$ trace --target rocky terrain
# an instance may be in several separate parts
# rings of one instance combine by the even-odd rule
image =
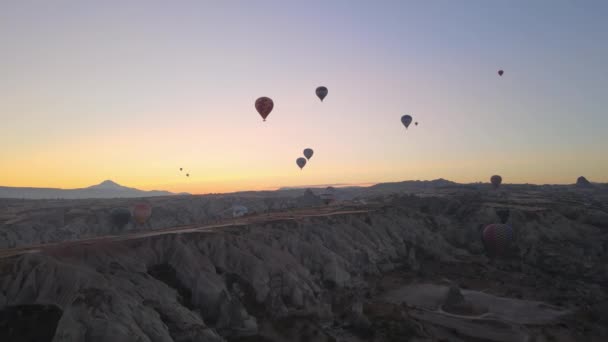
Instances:
[[[174,195],[171,192],[159,190],[146,191],[128,187],[122,186],[110,180],[106,180],[99,184],[84,188],[76,189],[37,188],[27,187],[10,187],[0,186],[0,198],[33,199],[76,199],[99,198],[133,198],[142,197],[165,196]]]
[[[487,186],[442,184],[438,186],[405,186],[398,190],[337,190],[341,200],[328,208],[316,208],[315,193],[289,192],[148,198],[154,209],[148,225],[115,232],[105,218],[110,207],[132,205],[129,200],[35,201],[2,200],[0,214],[2,247],[5,253],[12,248],[49,242],[70,241],[74,242],[42,246],[0,258],[0,341],[523,341],[608,341],[608,193],[603,186],[566,187],[508,186],[499,191],[490,191]],[[487,259],[479,234],[484,224],[509,223],[515,231],[513,248],[503,258]],[[168,231],[161,229],[180,225],[230,222],[226,209],[236,203],[248,206],[253,214],[236,225],[216,228]],[[103,239],[75,242],[83,238],[108,235],[133,234],[122,240]],[[294,216],[264,221],[264,216],[291,212]],[[305,208],[318,216],[298,215]],[[134,234],[159,229],[159,234]]]

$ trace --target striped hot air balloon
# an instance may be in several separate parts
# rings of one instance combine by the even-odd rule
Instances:
[[[139,224],[145,224],[148,219],[149,219],[151,215],[152,209],[150,205],[146,203],[139,203],[134,206],[133,211],[133,217],[135,221]]]
[[[499,175],[492,175],[490,179],[491,183],[495,189],[498,189],[500,186],[502,182],[502,177]]]
[[[257,99],[255,103],[255,107],[259,114],[263,119],[265,122],[267,117],[273,109],[274,105],[274,104],[273,100],[268,97],[261,97]]]
[[[508,250],[512,242],[513,238],[513,231],[510,225],[504,224],[491,224],[486,226],[483,230],[482,234],[482,238],[485,248],[487,252],[490,256],[500,256],[505,254]]]

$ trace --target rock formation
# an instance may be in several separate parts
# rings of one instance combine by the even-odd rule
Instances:
[[[370,211],[327,216],[305,216],[205,230],[191,230],[136,236],[124,239],[51,245],[0,260],[0,340],[12,340],[29,324],[40,324],[42,340],[65,341],[305,341],[432,341],[436,340],[465,341],[473,339],[491,341],[605,341],[608,335],[605,322],[608,278],[608,228],[605,224],[606,202],[600,193],[594,203],[583,194],[515,191],[506,198],[468,192],[437,196],[395,195],[380,204],[366,206]],[[47,205],[44,210],[31,210],[26,218],[21,213],[8,220],[14,229],[21,222],[37,222],[33,232],[58,232],[70,225],[96,230],[105,207],[90,202],[87,209]],[[193,198],[188,202],[157,199],[150,228],[199,220],[232,204],[236,199],[223,198],[206,200]],[[482,225],[506,220],[515,230],[513,249],[503,259],[487,260],[479,235]],[[267,209],[264,199],[237,199],[249,207]]]
[[[576,186],[579,187],[589,187],[593,186],[591,184],[585,177],[581,176],[577,178]]]

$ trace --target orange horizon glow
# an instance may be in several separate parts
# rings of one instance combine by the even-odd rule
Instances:
[[[199,194],[271,189],[312,184],[362,184],[442,178],[460,183],[487,182],[492,174],[501,174],[505,183],[573,184],[580,175],[600,184],[608,182],[606,91],[608,48],[601,32],[608,32],[608,4],[600,4],[478,3],[439,3],[389,2],[385,4],[325,2],[307,3],[187,2],[178,6],[160,3],[118,4],[55,2],[51,3],[0,2],[0,44],[6,52],[0,60],[0,186],[70,188],[88,187],[107,179],[134,188]],[[253,102],[261,96],[272,97],[275,107],[265,123],[255,111]],[[303,171],[294,162],[308,146],[316,152]],[[404,129],[399,118],[408,113],[421,124]],[[317,86],[327,86],[330,94],[322,102],[314,95]]]

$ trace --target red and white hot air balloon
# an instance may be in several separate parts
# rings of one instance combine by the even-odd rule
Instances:
[[[504,224],[490,224],[483,229],[482,234],[482,240],[487,253],[493,257],[504,255],[508,250],[513,239],[513,230],[510,225]]]
[[[151,206],[147,203],[139,203],[134,206],[133,211],[133,217],[135,221],[139,224],[145,224],[148,219],[150,218],[152,211],[152,210]]]
[[[255,107],[259,114],[263,119],[265,122],[267,117],[273,109],[274,105],[273,100],[267,97],[261,97],[257,99],[255,103]]]
[[[501,185],[502,181],[502,177],[499,175],[493,175],[490,179],[491,182],[495,189],[496,189]]]

